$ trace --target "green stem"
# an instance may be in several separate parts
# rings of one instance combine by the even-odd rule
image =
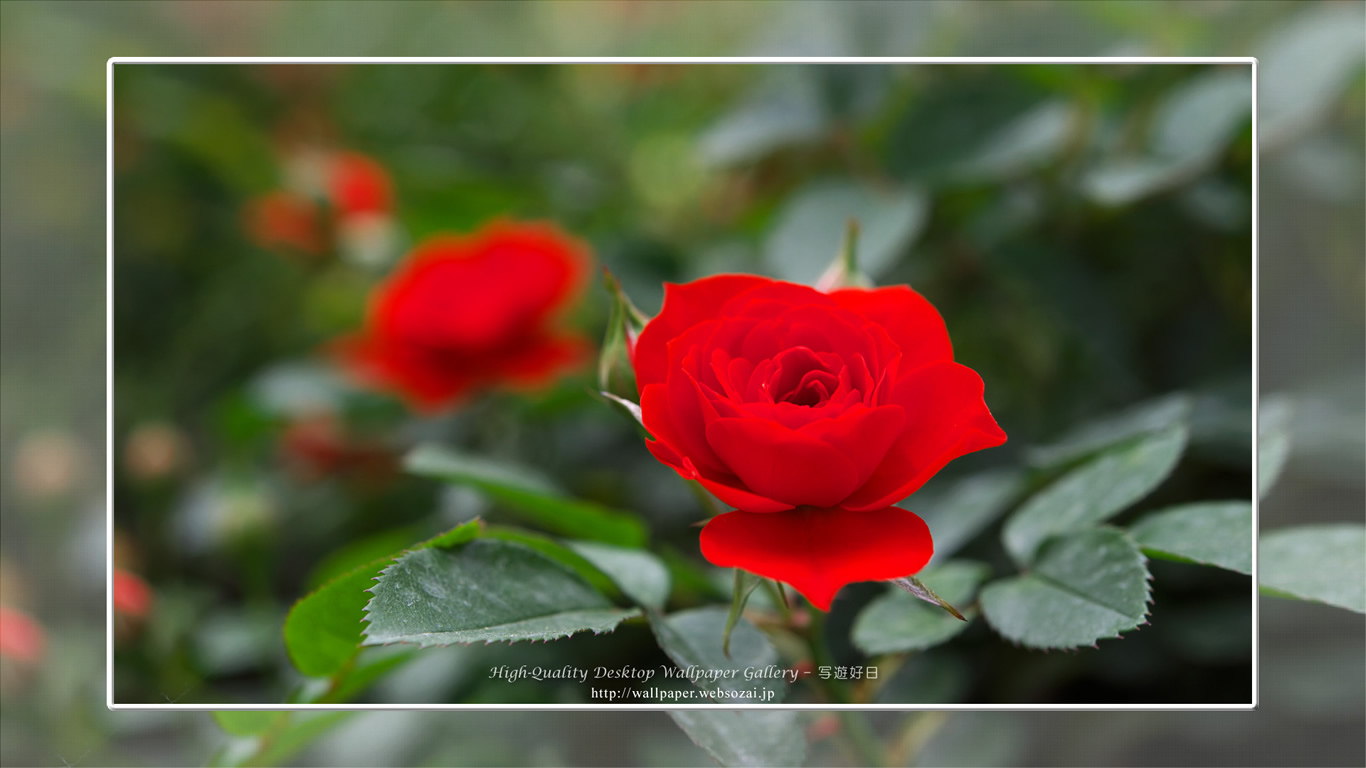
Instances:
[[[884,766],[886,762],[875,732],[863,712],[855,710],[842,710],[837,712],[842,724],[841,734],[863,766]],[[822,666],[834,666],[833,658],[825,641],[825,613],[813,610],[807,630],[807,639],[814,663],[818,669]],[[818,673],[815,678],[824,689],[828,697],[835,703],[844,704],[855,703],[849,687],[833,677],[821,678]]]

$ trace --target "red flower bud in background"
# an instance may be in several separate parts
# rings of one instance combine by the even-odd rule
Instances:
[[[386,214],[392,211],[393,203],[392,185],[387,171],[376,161],[364,155],[353,152],[343,152],[332,156],[329,164],[328,193],[329,199],[341,218],[369,214]]]
[[[35,665],[42,659],[45,646],[45,633],[39,624],[27,615],[17,610],[0,606],[0,657],[8,658],[29,665]]]
[[[266,248],[292,250],[309,255],[318,255],[324,248],[324,238],[318,208],[310,199],[284,191],[275,191],[254,199],[249,204],[246,216],[248,233],[254,242]]]
[[[824,611],[843,584],[897,578],[918,573],[934,552],[930,532],[918,515],[892,505],[908,496],[953,458],[1006,441],[983,401],[983,380],[972,370],[954,362],[945,324],[931,303],[906,286],[821,292],[805,286],[749,275],[723,275],[667,287],[663,309],[641,332],[633,354],[643,425],[655,439],[647,444],[654,456],[739,510],[713,518],[701,533],[702,554],[711,562],[787,582]]]
[[[587,247],[548,224],[497,221],[469,236],[438,236],[422,243],[372,295],[365,331],[336,346],[341,362],[362,380],[402,396],[413,408],[428,411],[448,406],[475,391],[501,386],[528,387],[543,385],[567,367],[582,362],[589,347],[584,338],[556,327],[555,318],[578,294],[589,260]]]
[[[142,578],[121,568],[114,568],[111,587],[113,606],[116,613],[135,620],[140,620],[148,614],[153,601],[153,595],[150,588]]]

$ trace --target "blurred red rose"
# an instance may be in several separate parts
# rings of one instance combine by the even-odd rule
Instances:
[[[309,255],[316,255],[323,250],[324,240],[318,208],[310,199],[284,191],[275,191],[256,198],[249,203],[247,211],[247,232],[254,242],[266,248],[280,248],[297,251]]]
[[[387,171],[373,159],[355,152],[342,152],[330,157],[327,190],[330,201],[341,218],[367,214],[386,214],[392,210],[393,202],[392,185]]]
[[[713,518],[702,532],[701,551],[709,561],[787,582],[824,610],[844,583],[911,576],[927,562],[934,550],[929,531],[917,515],[892,505],[910,495],[949,461],[966,453],[1003,444],[1006,438],[983,402],[983,382],[973,370],[954,362],[945,323],[932,305],[908,286],[837,290],[827,294],[805,286],[748,275],[723,275],[667,287],[663,310],[641,332],[633,353],[643,424],[655,439],[647,444],[654,456],[739,510]]]
[[[132,619],[143,619],[148,613],[154,599],[150,588],[142,578],[121,568],[114,568],[112,580],[112,597],[114,609],[117,613]]]
[[[42,658],[45,646],[45,634],[40,625],[26,614],[0,605],[0,657],[6,657],[30,665],[38,663]]]
[[[351,434],[333,412],[322,411],[304,414],[290,421],[280,436],[280,452],[285,467],[294,477],[304,482],[314,482],[330,476],[341,475],[348,479],[376,482],[388,479],[396,468],[394,452],[386,446]]]
[[[360,378],[402,396],[415,409],[432,410],[450,405],[472,392],[497,386],[531,387],[545,383],[567,367],[583,361],[589,346],[584,338],[558,328],[552,320],[579,292],[589,259],[587,247],[548,224],[498,221],[469,236],[439,236],[424,242],[372,296],[365,331],[338,344],[339,359]]]

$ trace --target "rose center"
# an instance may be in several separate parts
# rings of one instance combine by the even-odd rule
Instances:
[[[775,402],[785,402],[800,406],[813,407],[826,403],[837,389],[839,382],[838,376],[830,372],[824,362],[808,348],[798,347],[784,352],[775,359],[776,369],[769,383],[769,391]]]

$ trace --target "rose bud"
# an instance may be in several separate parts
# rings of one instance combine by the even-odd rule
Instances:
[[[952,348],[942,317],[928,301],[909,287],[847,288],[824,293],[805,286],[748,275],[720,275],[681,285],[668,284],[662,311],[642,330],[633,355],[643,425],[654,439],[646,444],[654,456],[737,510],[709,520],[701,535],[701,552],[714,565],[734,567],[791,584],[817,608],[827,610],[837,591],[847,583],[898,578],[918,573],[934,552],[930,532],[918,515],[896,506],[956,456],[1002,444],[1006,438],[983,401],[984,384],[976,372],[953,361]]]
[[[438,236],[422,243],[373,294],[364,331],[337,344],[336,352],[344,366],[363,381],[398,394],[416,409],[430,411],[451,405],[475,391],[501,386],[536,387],[584,359],[589,346],[583,337],[559,329],[553,320],[579,292],[589,258],[587,247],[548,224],[497,221],[470,236]]]

